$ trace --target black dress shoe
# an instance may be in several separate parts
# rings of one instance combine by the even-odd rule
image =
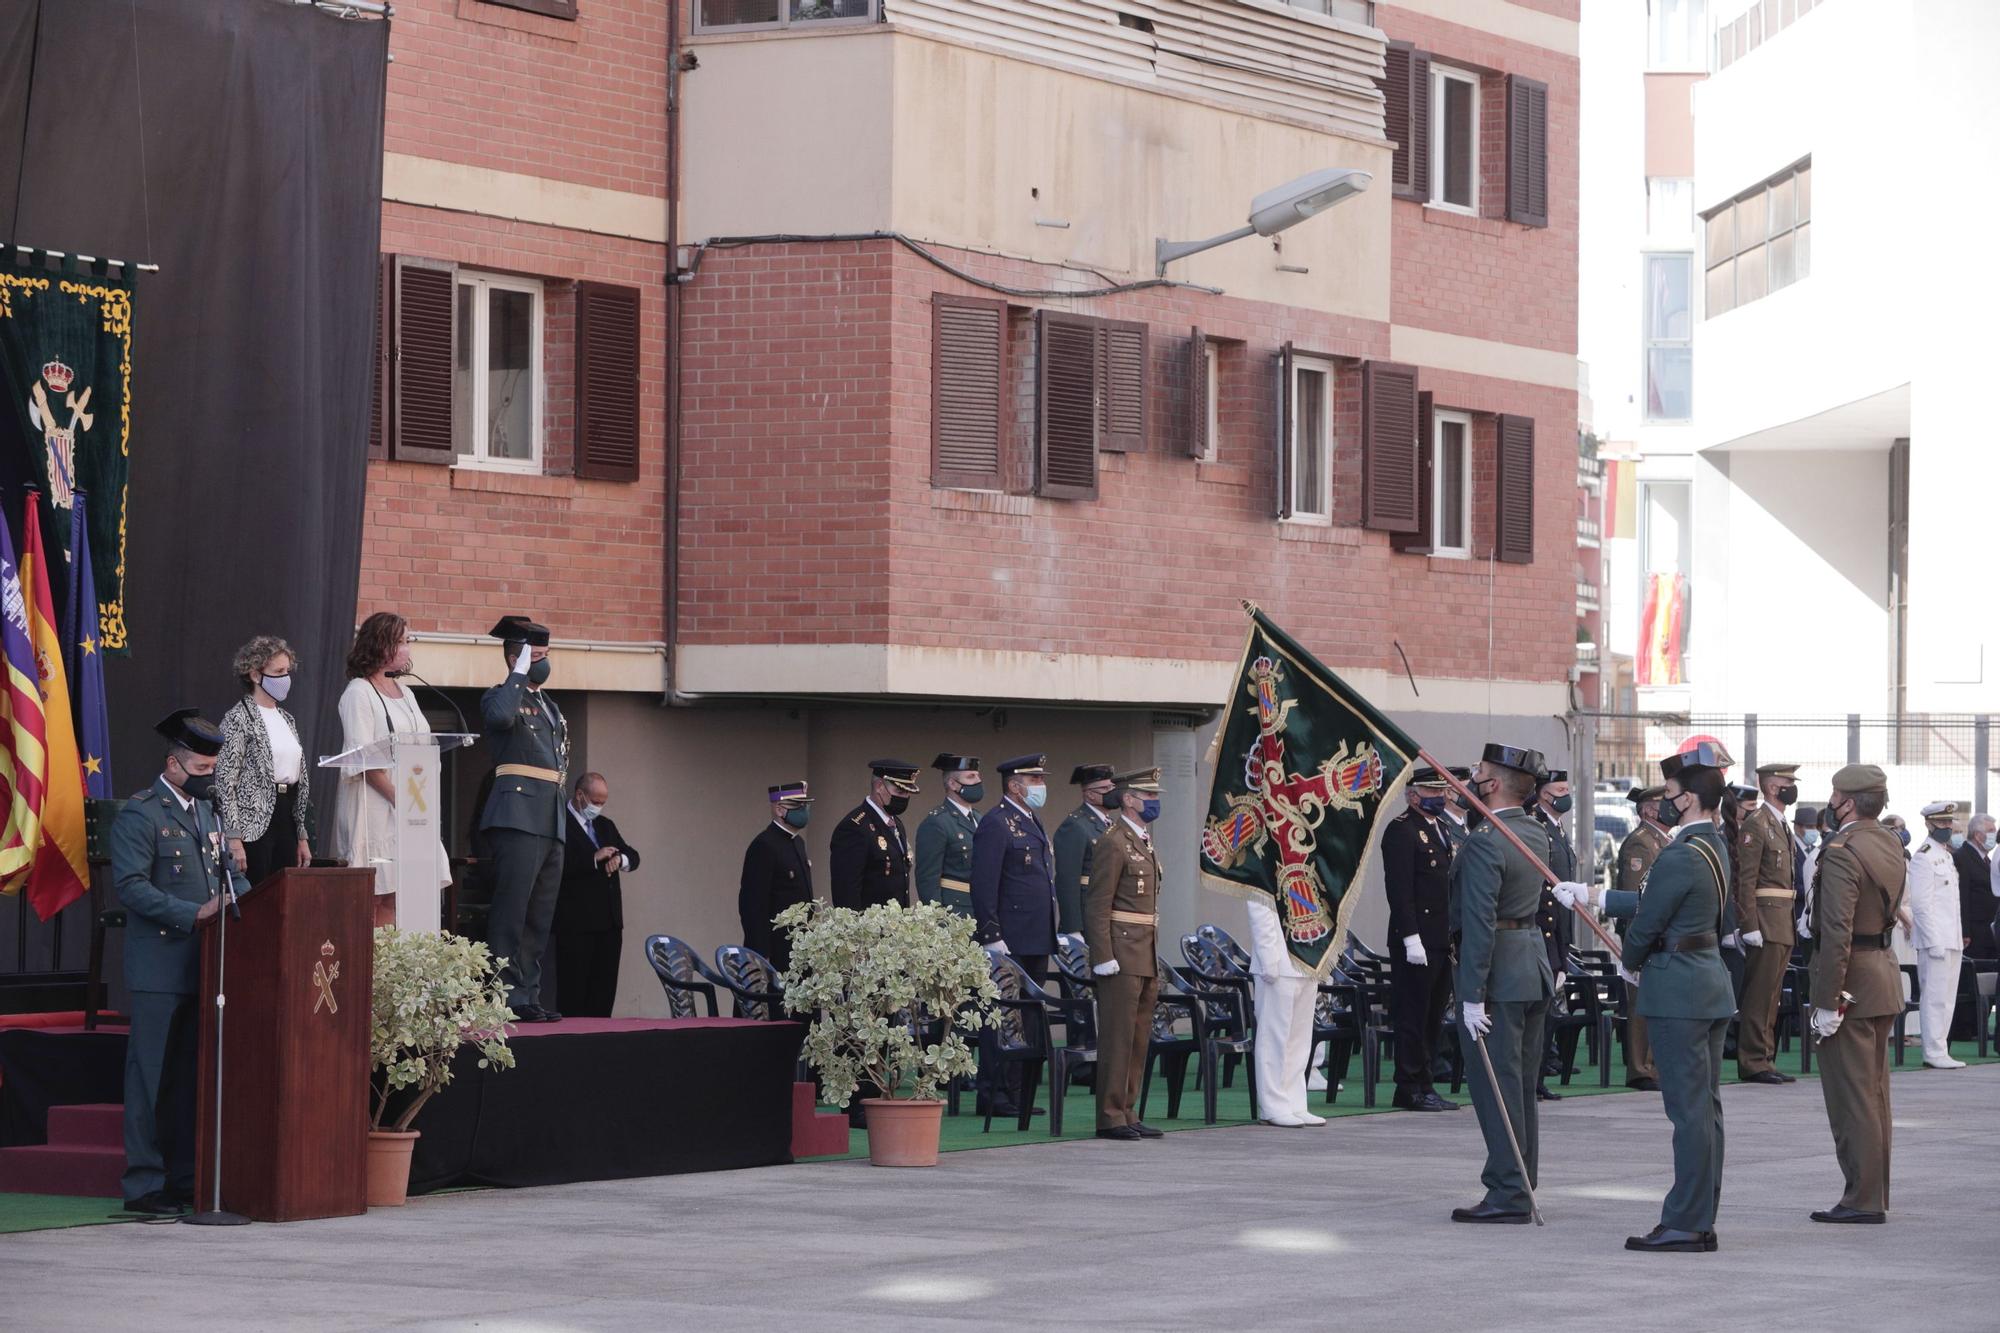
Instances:
[[[1782,1082],[1789,1084],[1797,1081],[1796,1077],[1782,1072],[1782,1071],[1773,1070]]]
[[[1427,1094],[1431,1110],[1449,1112],[1461,1109],[1461,1104],[1449,1100],[1434,1091]]]
[[[1660,1084],[1656,1078],[1641,1076],[1627,1080],[1627,1088],[1641,1091],[1656,1092],[1660,1090]]]
[[[1663,1226],[1657,1226],[1644,1237],[1627,1237],[1625,1248],[1632,1251],[1702,1253],[1714,1248],[1710,1240],[1712,1233],[1670,1229]]]
[[[1096,1130],[1095,1134],[1096,1138],[1122,1141],[1139,1141],[1144,1137],[1133,1125],[1120,1125]]]
[[[558,1011],[545,1007],[537,1006],[537,1017],[534,1021],[550,1023],[562,1021],[563,1015]]]
[[[1538,1085],[1536,1089],[1536,1097],[1538,1101],[1559,1101],[1563,1099],[1563,1095],[1555,1092],[1545,1086]]]
[[[154,1191],[123,1203],[123,1212],[149,1216],[171,1216],[180,1214],[182,1210],[181,1206],[169,1199],[163,1191]]]
[[[1407,1095],[1399,1093],[1392,1098],[1392,1104],[1395,1109],[1416,1112],[1434,1112],[1444,1108],[1433,1104],[1433,1097],[1429,1094],[1421,1094]]]
[[[1717,1233],[1712,1230],[1701,1232],[1705,1252],[1716,1252],[1719,1248],[1719,1239]]]
[[[1738,1080],[1743,1083],[1750,1083],[1770,1085],[1781,1085],[1792,1081],[1775,1070],[1766,1070],[1743,1076]]]
[[[1159,1139],[1164,1137],[1164,1131],[1152,1127],[1142,1122],[1134,1121],[1129,1127],[1135,1130],[1142,1139]]]
[[[1858,1210],[1842,1205],[1838,1205],[1831,1209],[1815,1211],[1809,1215],[1813,1221],[1824,1223],[1847,1224],[1883,1224],[1887,1221],[1885,1212]]]
[[[1505,1210],[1483,1203],[1471,1208],[1454,1208],[1450,1216],[1453,1222],[1526,1225],[1532,1220],[1530,1213]]]

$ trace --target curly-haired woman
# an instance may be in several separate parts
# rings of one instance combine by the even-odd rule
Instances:
[[[295,655],[284,639],[261,634],[238,649],[232,666],[246,694],[222,719],[223,748],[217,762],[215,786],[225,833],[239,868],[253,886],[280,869],[310,865],[310,782],[297,723],[281,705],[291,691]]]

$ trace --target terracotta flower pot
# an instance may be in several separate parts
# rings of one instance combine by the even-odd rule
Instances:
[[[891,1167],[928,1167],[937,1165],[944,1102],[939,1100],[864,1098],[870,1161],[872,1165]]]
[[[368,1136],[366,1203],[368,1207],[401,1206],[406,1202],[414,1143],[421,1136],[419,1131],[396,1132],[370,1130]]]

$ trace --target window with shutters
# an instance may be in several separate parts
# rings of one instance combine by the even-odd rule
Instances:
[[[1289,358],[1289,448],[1287,472],[1289,483],[1289,511],[1285,516],[1294,521],[1325,525],[1331,523],[1334,369],[1330,362],[1296,355]]]
[[[1427,500],[1421,491],[1422,464],[1417,371],[1410,365],[1370,360],[1361,366],[1361,526],[1406,537],[1421,532]]]
[[[932,485],[948,488],[998,490],[1004,489],[1006,351],[1008,312],[1004,302],[935,294],[933,300]]]
[[[1479,75],[1434,63],[1430,67],[1430,164],[1429,201],[1433,206],[1472,215],[1478,214]]]
[[[576,295],[575,453],[574,472],[580,478],[611,481],[637,481],[639,474],[640,293],[636,288],[588,282],[578,284]]]
[[[1497,454],[1495,471],[1494,520],[1494,557],[1502,563],[1532,564],[1534,551],[1534,419],[1516,415],[1502,415],[1497,418]]]
[[[1141,323],[1105,320],[1045,310],[1038,313],[1036,493],[1051,498],[1097,498],[1097,461],[1099,453],[1145,449],[1149,423],[1150,349],[1147,326]]]
[[[557,19],[574,20],[578,15],[578,0],[481,0],[486,4],[538,14]]]
[[[1510,74],[1505,81],[1505,123],[1507,151],[1505,165],[1505,216],[1511,221],[1538,228],[1549,225],[1547,144],[1548,88],[1545,83]]]
[[[539,472],[542,458],[542,286],[535,280],[461,271],[456,276],[454,317],[456,350],[452,378],[451,412],[454,445],[460,464],[506,470]],[[406,359],[410,350],[406,335],[399,350]]]
[[[1204,339],[1201,348],[1200,412],[1202,425],[1201,448],[1194,456],[1203,461],[1214,461],[1218,456],[1221,418],[1220,347],[1214,340]]]
[[[1466,558],[1471,554],[1471,459],[1472,421],[1470,415],[1459,411],[1439,410],[1431,413],[1430,462],[1430,494],[1425,498],[1430,508],[1431,555]]]

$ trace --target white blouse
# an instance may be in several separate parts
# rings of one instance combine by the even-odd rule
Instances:
[[[303,752],[299,741],[276,707],[264,707],[258,704],[257,711],[262,721],[271,750],[274,781],[281,784],[295,784],[301,779],[303,764]]]

